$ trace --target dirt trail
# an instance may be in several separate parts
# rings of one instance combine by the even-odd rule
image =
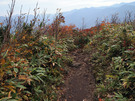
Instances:
[[[73,65],[69,67],[69,71],[68,75],[65,79],[65,81],[63,89],[64,92],[63,93],[61,96],[61,98],[57,101],[94,101],[94,95],[95,83],[94,78],[90,69],[90,65],[88,61],[89,60],[89,56],[88,54],[84,54],[81,49],[79,49],[75,51],[70,53],[69,55],[73,58],[74,62],[73,60]]]

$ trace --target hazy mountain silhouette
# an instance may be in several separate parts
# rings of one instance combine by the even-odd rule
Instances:
[[[135,13],[135,2],[131,2],[133,3],[122,3],[110,6],[98,7],[85,8],[72,11],[67,13],[66,11],[64,14],[66,22],[66,24],[75,24],[76,26],[81,28],[83,25],[83,21],[84,23],[84,24],[86,28],[89,27],[94,26],[97,19],[97,18],[101,21],[105,19],[108,19],[110,21],[111,16],[114,14],[118,13],[120,20],[123,21],[127,12],[131,12],[134,17]]]
[[[85,8],[79,9],[75,9],[71,11],[65,12],[63,12],[63,14],[65,17],[65,25],[75,24],[77,27],[81,28],[82,26],[86,28],[88,28],[95,25],[97,19],[98,17],[99,21],[101,21],[105,19],[108,19],[110,21],[112,15],[118,13],[119,15],[120,20],[123,21],[127,12],[131,12],[134,18],[135,12],[135,2],[130,2],[132,3],[123,3],[117,4],[110,6],[97,7]],[[55,15],[50,15],[50,23],[51,23],[54,17],[53,16]],[[0,17],[0,22],[4,22],[2,21],[6,18],[1,16]],[[33,17],[33,15],[30,15],[29,18],[30,21]],[[14,18],[18,15],[14,15],[13,18]]]

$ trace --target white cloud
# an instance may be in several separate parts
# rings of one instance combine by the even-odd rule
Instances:
[[[0,1],[0,5],[7,5],[8,3],[8,1]]]

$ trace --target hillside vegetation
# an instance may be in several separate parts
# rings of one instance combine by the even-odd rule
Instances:
[[[100,31],[96,33],[90,38],[90,42],[85,47],[85,51],[88,52],[92,52],[92,57],[90,57],[90,62],[92,66],[92,70],[93,70],[97,85],[96,94],[102,98],[106,101],[133,101],[135,98],[135,31],[133,30],[133,26],[130,24],[111,24],[103,23],[102,22]]]
[[[93,27],[89,29],[82,30],[78,29],[73,25],[67,26],[62,26],[61,23],[64,23],[64,18],[58,8],[56,15],[52,24],[48,25],[46,23],[46,19],[39,20],[36,13],[37,7],[35,10],[35,15],[33,19],[30,23],[25,22],[22,14],[18,18],[18,22],[13,27],[11,22],[12,12],[12,8],[11,10],[9,18],[6,20],[7,24],[0,23],[0,100],[3,101],[57,101],[60,90],[61,85],[64,84],[64,77],[68,72],[68,65],[73,64],[73,60],[67,54],[71,52],[80,49],[85,53],[91,54],[87,61],[91,64],[88,68],[91,68],[95,78],[96,87],[95,92],[95,97],[99,99],[99,101],[134,101],[135,97],[135,29],[134,22],[131,22],[119,24],[109,23],[104,21],[98,26]],[[11,3],[11,7],[13,7],[15,3]]]

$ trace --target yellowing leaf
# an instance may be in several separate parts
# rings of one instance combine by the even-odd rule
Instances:
[[[31,79],[27,79],[27,82],[30,86],[30,82],[33,81]]]
[[[4,75],[4,72],[0,72],[0,80],[2,80]]]
[[[127,82],[125,82],[123,83],[124,89],[127,85]]]
[[[1,64],[5,64],[5,59],[1,59]]]
[[[8,97],[11,98],[11,90],[8,94]]]
[[[13,74],[16,78],[16,72],[13,71]]]
[[[20,50],[16,50],[16,52],[20,53]]]
[[[3,86],[8,89],[9,89],[14,92],[14,88],[16,87],[9,85],[7,86]]]
[[[23,95],[23,98],[28,101],[28,97],[25,95]]]
[[[24,40],[26,37],[27,36],[23,36],[22,39]]]
[[[17,92],[13,89],[9,89],[14,93],[15,93]]]
[[[22,80],[27,80],[27,76],[25,75],[19,75],[19,79]]]
[[[115,79],[116,77],[112,75],[106,75],[106,78],[111,78]]]

